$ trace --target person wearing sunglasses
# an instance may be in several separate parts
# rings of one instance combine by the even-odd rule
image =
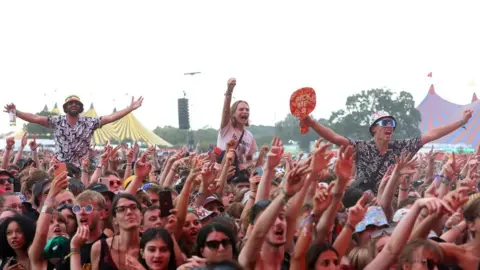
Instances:
[[[78,195],[75,199],[72,208],[72,212],[76,215],[78,226],[86,226],[89,230],[88,240],[81,246],[71,246],[71,249],[77,250],[80,252],[81,264],[84,267],[91,265],[91,250],[94,243],[98,240],[107,238],[107,235],[103,233],[104,229],[104,221],[108,215],[106,208],[105,198],[99,193],[91,190],[86,190]]]
[[[108,190],[116,194],[124,190],[123,186],[118,174],[116,172],[110,171],[106,171],[105,173],[105,177],[103,177],[99,179],[100,183],[101,183],[107,186]]]
[[[0,170],[0,190],[3,190],[7,192],[13,192],[14,190],[13,185],[14,181],[14,177],[9,171],[5,170]]]
[[[303,119],[302,122],[313,129],[316,133],[326,140],[339,146],[346,146],[353,145],[356,151],[356,177],[353,186],[361,189],[364,191],[371,190],[377,193],[377,184],[382,178],[386,172],[389,166],[395,164],[395,157],[400,156],[402,152],[408,152],[412,155],[416,154],[421,147],[429,142],[434,141],[466,125],[472,116],[473,110],[465,110],[460,120],[444,126],[433,128],[420,136],[409,139],[397,140],[392,140],[395,131],[398,123],[394,116],[384,111],[380,111],[376,112],[371,116],[369,130],[372,140],[356,140],[350,139],[336,133],[331,129],[315,121],[309,116]]]
[[[203,227],[200,231],[199,231],[194,252],[194,256],[195,255],[199,257],[204,258],[209,262],[218,262],[224,260],[232,260],[237,258],[238,254],[235,241],[233,234],[231,230],[220,223],[213,222]]]
[[[203,207],[208,210],[212,212],[214,212],[218,215],[223,214],[223,213],[225,210],[225,209],[221,201],[215,196],[211,196],[207,197],[204,203]]]

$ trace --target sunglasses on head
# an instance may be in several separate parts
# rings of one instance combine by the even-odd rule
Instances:
[[[391,119],[383,119],[379,121],[378,120],[377,125],[378,125],[382,127],[385,127],[390,126],[394,128],[395,128],[396,124],[395,120]]]
[[[218,250],[219,246],[220,248],[220,244],[225,248],[229,248],[227,247],[231,246],[231,242],[230,239],[227,238],[220,241],[216,240],[207,241],[205,244],[209,249],[214,250]]]

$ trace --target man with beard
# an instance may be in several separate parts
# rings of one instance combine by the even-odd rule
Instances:
[[[5,106],[5,112],[15,111],[16,116],[28,122],[38,124],[53,129],[53,135],[56,147],[55,151],[57,160],[61,162],[70,163],[79,168],[81,158],[87,155],[90,145],[91,138],[95,130],[105,125],[118,120],[125,116],[142,105],[143,97],[135,101],[133,97],[130,106],[122,110],[118,111],[106,116],[93,118],[80,116],[84,109],[83,104],[78,96],[73,95],[66,98],[63,108],[66,115],[62,116],[42,116],[19,111],[14,104],[9,104]]]

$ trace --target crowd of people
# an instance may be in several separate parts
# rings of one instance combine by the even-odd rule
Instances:
[[[319,137],[311,152],[294,157],[285,152],[281,138],[273,137],[271,145],[258,147],[252,134],[248,130],[250,110],[247,101],[230,102],[237,80],[228,79],[217,144],[212,152],[200,153],[186,149],[175,151],[166,156],[159,154],[155,145],[141,151],[138,144],[113,146],[107,143],[101,151],[91,149],[90,142],[94,131],[141,107],[143,99],[133,100],[130,106],[111,115],[97,118],[82,117],[83,105],[78,96],[68,96],[63,107],[66,115],[45,117],[19,111],[14,104],[5,105],[5,111],[25,120],[52,128],[56,151],[47,151],[26,133],[16,150],[14,138],[6,138],[6,148],[1,151],[0,190],[0,269],[153,269],[372,269],[480,269],[480,236],[475,235],[480,226],[480,194],[478,189],[480,149],[472,154],[436,153],[433,149],[427,154],[417,153],[422,146],[466,125],[472,116],[473,111],[465,111],[461,119],[449,125],[436,128],[416,138],[395,141],[390,138],[397,127],[396,118],[384,111],[373,113],[369,131],[373,140],[363,141],[346,138],[308,118],[299,119],[318,133]],[[330,144],[336,144],[340,148],[334,152]]]

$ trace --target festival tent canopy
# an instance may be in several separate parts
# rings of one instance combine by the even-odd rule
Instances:
[[[435,92],[434,85],[432,84],[427,95],[417,108],[420,111],[422,119],[419,127],[422,133],[432,129],[438,127],[452,123],[461,119],[463,111],[470,108],[476,112],[480,112],[480,102],[476,98],[475,93],[470,104],[462,105],[449,102],[441,97]],[[474,114],[465,128],[461,128],[433,142],[433,143],[444,144],[464,144],[474,146],[480,144],[480,114]]]
[[[109,124],[97,129],[96,129],[93,135],[92,142],[93,143],[99,145],[105,144],[108,140],[117,138],[113,124]],[[92,103],[89,110],[84,113],[83,116],[88,117],[98,117],[98,115]]]
[[[60,115],[60,111],[58,107],[58,105],[59,104],[55,103],[54,107],[50,112],[53,114]]]
[[[149,130],[144,127],[137,119],[133,114],[134,113],[130,113],[118,121],[113,123],[115,130],[116,135],[118,136],[118,140],[122,141],[125,140],[138,141],[142,141],[150,144],[154,144],[158,146],[171,147],[172,145]]]

